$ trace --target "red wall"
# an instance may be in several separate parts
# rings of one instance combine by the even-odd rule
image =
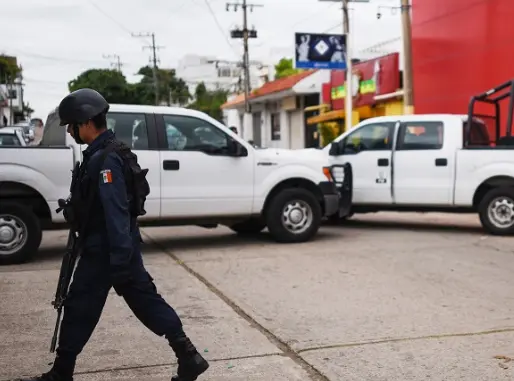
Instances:
[[[465,114],[470,97],[509,80],[514,78],[514,0],[412,0],[412,25],[414,80],[414,101],[416,113],[452,113]]]

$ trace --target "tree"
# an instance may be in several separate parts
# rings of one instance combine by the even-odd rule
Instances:
[[[18,76],[22,72],[22,68],[16,64],[16,58],[2,55],[0,57],[0,83],[12,83]]]
[[[103,95],[109,103],[131,103],[130,101],[133,95],[129,90],[128,84],[124,75],[118,71],[110,69],[91,69],[82,73],[75,79],[69,82],[68,85],[70,92],[83,88],[91,88],[97,91]]]
[[[302,70],[300,69],[295,69],[293,64],[293,60],[289,58],[282,58],[275,66],[275,79],[278,79],[293,75],[302,72]]]
[[[69,82],[68,86],[70,91],[74,91],[81,88],[91,88],[96,90],[102,94],[109,103],[119,103],[132,104],[155,105],[155,93],[153,71],[151,67],[146,66],[139,69],[137,73],[142,76],[141,80],[136,83],[128,83],[124,75],[118,71],[110,69],[90,69],[82,73],[75,79]],[[187,85],[184,81],[176,76],[175,70],[171,69],[158,69],[157,73],[159,86],[159,102],[164,101],[170,105],[172,103],[182,105],[187,104],[191,98]]]
[[[157,69],[157,75],[159,86],[159,94],[160,102],[164,101],[169,105],[174,104],[185,105],[190,101],[191,97],[187,83],[176,76],[176,71],[173,69]],[[143,76],[140,82],[136,86],[135,90],[139,95],[139,103],[144,104],[155,104],[155,89],[154,84],[153,69],[148,66],[144,66],[138,72],[138,74]]]
[[[195,90],[195,100],[187,107],[196,110],[203,112],[220,121],[224,120],[223,119],[223,113],[221,107],[227,100],[228,95],[228,91],[220,89],[215,90],[211,91],[207,89],[203,82],[198,84]]]

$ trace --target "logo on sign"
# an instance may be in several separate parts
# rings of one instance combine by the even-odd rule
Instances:
[[[321,55],[325,55],[329,49],[330,48],[327,43],[326,44],[324,40],[320,40],[315,46],[315,50]]]

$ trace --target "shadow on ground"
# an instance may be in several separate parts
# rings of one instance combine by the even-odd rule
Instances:
[[[401,229],[420,232],[443,232],[457,234],[472,234],[483,235],[487,234],[482,227],[474,225],[445,223],[441,222],[414,222],[383,220],[364,220],[353,219],[337,224],[328,222],[324,225],[327,226],[343,229],[376,230],[399,230]]]

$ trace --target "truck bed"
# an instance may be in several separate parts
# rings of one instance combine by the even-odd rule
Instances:
[[[62,146],[40,146],[32,147],[0,147],[0,197],[4,199],[25,197],[24,194],[33,194],[30,190],[37,190],[40,196],[47,201],[53,221],[59,222],[63,219],[61,213],[58,217],[55,212],[57,205],[57,199],[68,197],[71,178],[71,174],[76,160],[72,147]],[[12,184],[14,183],[22,184],[21,188]],[[29,188],[24,190],[24,186]]]

